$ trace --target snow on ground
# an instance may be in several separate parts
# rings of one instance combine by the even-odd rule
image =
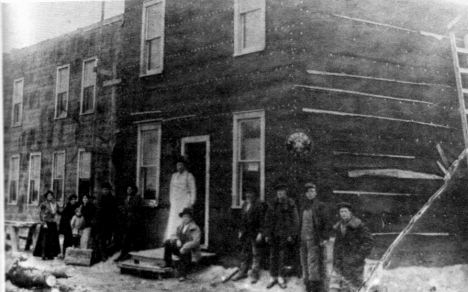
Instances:
[[[181,283],[174,278],[167,278],[162,280],[141,278],[133,275],[121,274],[119,268],[111,259],[104,263],[98,263],[91,267],[75,266],[66,266],[62,260],[44,261],[27,253],[28,260],[21,265],[33,266],[40,269],[55,268],[67,268],[67,274],[72,276],[65,279],[57,279],[59,284],[70,289],[60,291],[75,292],[128,292],[139,291],[143,292],[168,291],[191,292],[208,292],[221,291],[232,292],[236,291],[247,292],[254,292],[304,291],[302,280],[295,277],[288,279],[288,288],[284,290],[276,286],[271,289],[265,289],[269,279],[268,271],[263,271],[259,282],[252,285],[249,278],[236,282],[221,283],[221,278],[232,272],[233,268],[226,268],[216,265],[197,268],[189,277],[187,281]],[[380,292],[428,292],[432,291],[443,292],[457,292],[468,291],[468,265],[457,265],[440,268],[408,267],[384,271],[381,278]]]

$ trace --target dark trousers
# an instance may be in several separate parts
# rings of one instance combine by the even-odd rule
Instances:
[[[177,245],[177,240],[171,239],[169,239],[165,241],[164,248],[165,246],[164,255],[164,259],[166,263],[168,266],[173,264],[172,257],[172,255],[177,255],[180,259],[175,267],[180,277],[181,276],[186,276],[189,267],[191,262],[191,251],[186,254],[182,254],[180,253],[180,249]]]
[[[256,238],[245,238],[241,240],[241,263],[240,272],[246,274],[252,264],[252,274],[255,278],[259,276],[260,266],[260,257],[261,249],[257,245]]]
[[[76,248],[80,248],[81,235],[77,234],[75,235],[73,235],[73,247]]]
[[[137,234],[139,226],[135,224],[131,224],[124,226],[126,227],[123,234],[120,236],[122,236],[121,241],[121,255],[122,257],[127,255],[132,251],[134,250],[134,240],[138,237]]]
[[[64,235],[64,239],[62,249],[62,255],[65,256],[66,250],[68,247],[73,246],[73,241],[74,243],[72,231],[71,228],[69,229],[65,229]]]
[[[96,246],[97,250],[96,251],[96,255],[100,261],[106,261],[109,257],[111,254],[111,247],[113,236],[113,231],[111,227],[107,225],[107,228],[104,227],[100,229],[96,235],[97,239],[96,242],[97,242]]]
[[[270,277],[285,277],[284,268],[287,258],[288,251],[290,244],[285,237],[278,237],[274,236],[271,240],[270,245]]]

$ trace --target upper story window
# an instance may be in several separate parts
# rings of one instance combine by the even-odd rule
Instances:
[[[9,172],[8,193],[8,204],[16,204],[18,199],[19,185],[19,177],[20,159],[20,155],[18,154],[16,155],[12,155],[10,158]]]
[[[65,151],[58,151],[60,152],[56,152],[53,154],[52,169],[52,189],[55,194],[58,201],[64,202],[64,198],[65,168]]]
[[[260,51],[264,50],[266,41],[265,8],[265,0],[235,0],[234,5],[234,56]]]
[[[65,65],[57,68],[56,100],[55,118],[65,118],[67,115],[68,107],[69,85],[69,65]]]
[[[141,59],[140,67],[142,76],[161,73],[163,70],[164,44],[164,27],[165,5],[165,0],[153,0],[143,4],[142,27],[141,50],[140,60]]]
[[[23,100],[24,78],[22,78],[14,80],[13,92],[12,107],[12,126],[21,126],[22,120]]]
[[[35,204],[39,202],[40,183],[41,165],[41,153],[31,153],[30,156],[29,172],[28,193],[28,203],[31,204]]]
[[[264,173],[265,157],[264,151],[265,147],[265,115],[263,111],[239,113],[234,115],[233,144],[233,162],[232,201],[232,207],[237,208],[241,207],[243,200],[243,195],[246,188],[252,188],[263,201],[264,197],[264,191],[265,171]]]
[[[141,191],[145,200],[150,200],[154,201],[156,205],[158,204],[159,190],[160,163],[161,143],[161,128],[160,124],[145,124],[139,125],[138,134],[138,148],[137,171],[137,180],[139,188]]]
[[[83,62],[82,90],[81,99],[81,114],[93,113],[95,105],[96,83],[96,68],[95,70],[97,59],[94,57],[88,59]]]

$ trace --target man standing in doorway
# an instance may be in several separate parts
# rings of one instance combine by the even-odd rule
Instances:
[[[301,209],[301,233],[300,254],[304,283],[306,288],[306,292],[324,292],[326,277],[325,246],[329,238],[331,227],[328,210],[325,204],[317,199],[316,185],[312,182],[305,183],[305,201]]]
[[[177,170],[172,176],[170,184],[170,209],[168,222],[166,230],[166,234],[165,238],[168,239],[176,232],[176,228],[183,222],[179,216],[179,214],[186,208],[193,208],[196,200],[196,189],[195,180],[192,174],[187,171],[186,167],[187,163],[183,156],[178,158],[176,165]]]

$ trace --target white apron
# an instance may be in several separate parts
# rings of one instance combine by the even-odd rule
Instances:
[[[196,197],[196,191],[195,180],[192,174],[187,171],[182,172],[184,173],[175,172],[172,176],[170,184],[170,209],[168,222],[165,235],[165,238],[168,239],[175,233],[178,226],[182,223],[182,219],[179,217],[179,213],[183,211],[184,208],[190,207],[194,205]]]

